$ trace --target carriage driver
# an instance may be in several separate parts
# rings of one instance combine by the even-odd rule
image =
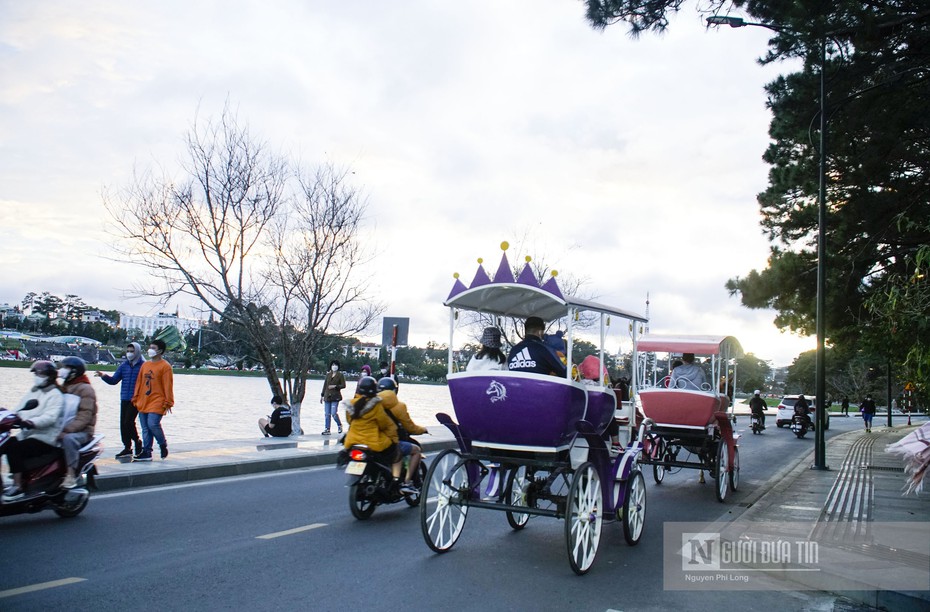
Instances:
[[[507,359],[508,370],[557,375],[564,378],[566,374],[566,368],[558,357],[545,343],[543,339],[545,328],[545,323],[540,317],[532,316],[526,319],[524,327],[524,339],[512,348]]]

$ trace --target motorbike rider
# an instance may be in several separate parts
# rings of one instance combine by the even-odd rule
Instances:
[[[421,450],[419,446],[410,436],[428,433],[427,429],[414,423],[410,417],[405,403],[399,400],[396,393],[397,389],[395,381],[390,377],[383,377],[378,382],[379,396],[382,400],[382,405],[387,412],[388,416],[394,420],[398,431],[398,446],[402,457],[406,456],[410,457],[409,465],[399,492],[406,494],[416,494],[418,490],[413,482],[413,477],[417,470],[421,456]],[[397,480],[401,475],[402,461],[400,465],[396,464],[392,476]]]
[[[374,460],[380,463],[392,465],[392,471],[398,481],[402,463],[402,457],[399,453],[397,428],[394,422],[387,414],[382,404],[383,400],[378,395],[378,383],[374,378],[365,376],[359,381],[356,393],[352,400],[343,401],[348,429],[343,442],[346,451],[354,445],[366,445],[375,456]]]
[[[794,413],[797,415],[802,415],[805,419],[808,428],[813,430],[813,423],[810,417],[810,406],[807,400],[803,394],[800,394],[794,406]]]
[[[57,437],[63,449],[67,471],[62,487],[68,489],[77,486],[76,474],[79,458],[79,450],[93,438],[98,408],[95,392],[86,373],[86,364],[82,358],[70,356],[60,360],[58,374],[62,381],[64,392],[78,396],[80,400],[76,414],[63,428]]]
[[[763,411],[767,410],[768,407],[765,401],[761,398],[761,394],[760,390],[755,390],[753,396],[750,400],[749,403],[751,414],[759,419],[761,427],[761,429],[765,430],[765,416]]]
[[[22,473],[28,467],[38,467],[54,461],[60,454],[60,449],[56,446],[59,430],[59,422],[63,407],[63,395],[56,382],[57,372],[54,363],[44,360],[34,362],[30,369],[34,376],[34,382],[30,391],[23,396],[15,412],[18,417],[21,428],[14,438],[8,439],[6,453],[14,483],[5,489],[2,498],[4,502],[15,501],[24,497]]]

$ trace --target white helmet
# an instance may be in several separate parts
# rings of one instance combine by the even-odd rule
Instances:
[[[754,395],[760,395],[760,390],[755,390],[754,393]]]

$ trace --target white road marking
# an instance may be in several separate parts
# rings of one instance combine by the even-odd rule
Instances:
[[[813,507],[800,506],[788,505],[782,505],[781,508],[790,510],[813,511],[820,512],[823,508]]]
[[[295,528],[283,531],[257,536],[256,539],[272,539],[289,535],[300,533],[318,528],[327,526],[328,524],[316,523],[309,525]]]
[[[0,591],[0,598],[5,598],[37,591],[64,586],[85,581],[87,580],[83,578],[72,577],[63,579],[16,588],[3,591]]]
[[[332,465],[323,465],[304,468],[297,468],[289,470],[278,470],[258,473],[249,475],[233,476],[218,478],[212,478],[171,485],[155,485],[148,487],[96,494],[92,496],[94,500],[101,500],[148,493],[174,490],[228,483],[234,481],[239,482],[258,479],[292,475],[299,472],[313,472],[334,469]]]

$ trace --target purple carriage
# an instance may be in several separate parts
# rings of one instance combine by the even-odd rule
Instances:
[[[603,520],[622,522],[624,535],[630,546],[639,543],[645,520],[645,485],[638,463],[643,433],[634,431],[632,402],[622,400],[604,377],[584,381],[573,378],[571,365],[565,377],[506,370],[456,372],[450,336],[448,383],[457,422],[444,413],[436,417],[455,434],[460,450],[445,450],[430,464],[421,498],[421,527],[426,542],[436,553],[448,551],[460,536],[470,507],[504,511],[513,530],[523,529],[533,515],[565,519],[565,534],[571,568],[578,574],[587,573],[596,557]],[[562,294],[554,277],[539,284],[528,262],[515,279],[505,253],[493,280],[481,267],[468,288],[458,278],[445,304],[450,308],[450,330],[453,335],[459,311],[470,311],[488,319],[522,319],[532,315],[566,324],[566,363],[572,364],[573,338],[581,328],[595,328],[600,340],[600,363],[604,363],[604,348],[612,317],[623,334],[631,333],[634,346],[639,325],[646,320],[640,315]],[[612,422],[619,425],[620,444],[613,450],[606,435]],[[632,381],[637,380],[635,358]]]

